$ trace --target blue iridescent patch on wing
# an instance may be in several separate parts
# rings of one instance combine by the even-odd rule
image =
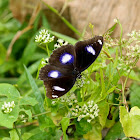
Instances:
[[[70,64],[74,62],[74,56],[68,53],[65,53],[61,55],[60,58],[60,62],[63,64]]]
[[[93,54],[91,55],[95,55],[95,53],[96,53],[92,46],[89,45],[85,47],[85,49],[87,52]]]
[[[61,73],[60,72],[56,70],[53,70],[48,73],[48,77],[55,78],[57,78],[61,76]]]

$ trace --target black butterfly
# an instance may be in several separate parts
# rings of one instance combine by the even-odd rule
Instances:
[[[98,56],[102,48],[103,44],[103,37],[101,36],[96,36],[93,38],[88,40],[76,42],[75,46],[69,44],[67,45],[62,46],[59,48],[53,51],[53,52],[49,59],[49,64],[48,64],[41,68],[39,75],[39,78],[44,81],[44,84],[46,88],[47,92],[47,97],[51,99],[57,98],[67,93],[73,86],[75,82],[77,77],[81,74],[81,72],[88,68],[96,59]]]

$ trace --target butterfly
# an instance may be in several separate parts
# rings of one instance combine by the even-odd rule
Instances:
[[[61,47],[54,50],[49,59],[49,63],[40,69],[39,76],[40,80],[43,80],[46,90],[46,96],[51,99],[54,99],[60,97],[68,92],[73,86],[75,84],[76,78],[80,76],[81,72],[88,68],[96,59],[98,56],[102,48],[103,44],[103,37],[101,36],[96,36],[92,38],[91,39],[82,41],[78,41],[75,45],[76,46],[70,45],[71,44],[61,46]]]

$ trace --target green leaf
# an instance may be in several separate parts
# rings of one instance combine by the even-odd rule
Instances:
[[[107,33],[109,35],[111,35],[115,29],[117,24],[116,22],[115,24],[104,33],[103,36]]]
[[[135,74],[134,70],[132,70],[129,75],[129,78],[133,80],[140,81],[140,79],[136,73]],[[123,76],[127,77],[128,73],[127,72],[123,72],[122,75]]]
[[[44,58],[42,58],[38,67],[38,69],[36,79],[38,79],[39,75],[39,73],[40,69],[46,65],[47,64]]]
[[[76,132],[80,135],[86,134],[88,132],[92,129],[92,125],[91,124],[86,121],[88,120],[82,119],[80,122],[76,122]]]
[[[67,135],[66,137],[66,131],[69,125],[70,118],[63,117],[61,121],[62,128],[64,136],[64,139],[66,140]]]
[[[28,69],[31,74],[32,74],[37,71],[39,63],[41,62],[39,61],[36,62],[31,65],[30,66]],[[19,78],[17,84],[20,86],[22,86],[23,83],[26,79],[26,73],[24,72]]]
[[[25,65],[24,66],[26,72],[27,78],[30,84],[33,91],[33,94],[37,101],[38,101],[38,105],[37,103],[34,108],[36,113],[38,114],[41,113],[45,112],[43,105],[43,99],[41,94],[33,78],[29,72]],[[43,115],[39,117],[39,121],[43,123],[45,120],[44,119],[45,115]]]
[[[4,46],[1,44],[0,45],[0,65],[4,63],[6,54],[6,50]]]
[[[15,129],[14,129],[9,132],[10,134],[10,136],[11,140],[19,140],[19,137]]]
[[[13,123],[17,120],[19,112],[19,107],[20,95],[17,89],[13,86],[9,84],[0,84],[0,97],[1,101],[3,97],[4,98],[5,96],[5,100],[0,103],[0,121],[1,119],[0,124],[2,126],[4,126],[8,128],[13,128]],[[3,113],[2,109],[1,111],[2,106],[4,103],[4,101],[5,101],[7,103],[13,101],[14,101],[15,105],[15,106],[12,111],[13,112],[6,114],[8,113]]]
[[[37,104],[38,103],[36,99],[33,98],[28,96],[29,97],[22,97],[20,101],[20,105],[29,105],[33,106]]]
[[[102,135],[101,130],[102,132],[102,128],[100,124],[96,122],[97,123],[92,124],[92,130],[91,130],[86,134],[83,136],[86,140],[101,140],[102,139]]]
[[[123,130],[123,129],[120,122],[117,122],[108,132],[105,138],[103,139],[106,140],[114,140],[121,139],[125,137]]]
[[[22,57],[20,61],[21,64],[23,64],[27,65],[29,62],[31,57],[34,53],[37,47],[36,43],[35,42],[35,34],[30,40],[28,44],[24,50],[23,53]]]
[[[130,112],[127,112],[127,111],[124,106],[120,106],[120,121],[122,125],[123,129],[124,132],[127,137],[131,137],[140,138],[140,109],[137,107],[136,106],[131,108]]]
[[[116,48],[116,58],[115,58],[113,67],[115,70],[118,64],[118,48]]]
[[[31,110],[25,110],[23,107],[21,110],[20,108],[20,113],[22,111],[26,114],[28,115],[28,121],[31,122],[32,120],[32,114]]]
[[[115,89],[117,87],[115,86],[114,86],[108,90],[107,93],[108,94],[112,93]]]
[[[131,107],[138,106],[140,109],[140,88],[139,84],[133,84],[131,88],[130,89],[130,99]]]
[[[105,85],[103,72],[102,68],[100,68],[100,74],[101,82],[102,94],[106,93],[105,92]]]
[[[51,28],[48,21],[46,17],[46,14],[45,16],[43,12],[41,13],[42,15],[42,23],[43,27],[46,27],[47,29],[51,29]]]
[[[47,116],[45,117],[45,121],[41,126],[42,131],[43,129],[51,127],[55,127],[55,125],[52,120],[49,116]]]
[[[12,69],[17,66],[17,63],[14,61],[10,61],[12,60],[5,62],[1,65],[0,66],[0,74],[2,74]]]
[[[109,112],[109,104],[107,102],[103,101],[101,101],[98,105],[99,109],[99,113],[98,118],[99,116],[99,121],[102,127],[104,127],[106,122],[107,117]]]

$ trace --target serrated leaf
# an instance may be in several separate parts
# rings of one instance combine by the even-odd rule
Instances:
[[[123,129],[124,132],[127,137],[131,137],[140,138],[140,110],[139,108],[135,106],[136,107],[131,108],[130,112],[127,112],[127,111],[124,106],[120,106],[120,121],[122,125]]]

